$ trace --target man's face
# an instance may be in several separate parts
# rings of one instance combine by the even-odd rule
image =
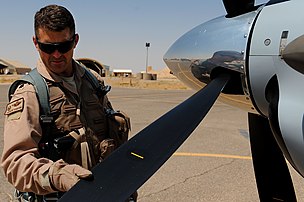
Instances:
[[[37,50],[38,50],[40,57],[48,70],[60,76],[72,76],[73,74],[72,61],[74,49],[76,47],[79,37],[77,34],[75,36],[71,35],[69,28],[59,32],[50,31],[46,29],[40,28],[39,27],[38,32],[36,37],[33,37],[33,41]]]

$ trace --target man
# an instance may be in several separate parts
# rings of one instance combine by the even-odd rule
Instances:
[[[4,146],[1,165],[9,182],[14,185],[22,197],[27,193],[34,193],[34,197],[38,200],[48,200],[48,196],[54,197],[54,192],[59,199],[61,193],[67,191],[81,179],[92,179],[90,168],[100,162],[117,146],[108,135],[104,108],[112,109],[111,105],[106,96],[98,97],[90,81],[85,76],[86,69],[73,60],[73,53],[79,40],[79,36],[75,31],[75,23],[72,15],[66,8],[56,5],[49,5],[39,10],[35,15],[34,23],[35,33],[33,41],[40,57],[37,66],[38,73],[43,76],[48,86],[51,112],[50,116],[52,123],[48,125],[44,123],[40,114],[41,110],[34,86],[27,83],[19,85],[9,102],[5,111]],[[58,143],[63,138],[69,139],[74,138],[71,144],[63,145],[63,149],[55,154],[50,151],[54,142]],[[96,73],[94,75],[103,83]]]

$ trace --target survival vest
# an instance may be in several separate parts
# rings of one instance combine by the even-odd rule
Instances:
[[[49,90],[48,85],[46,79],[39,74],[36,68],[18,80],[17,80],[11,85],[8,94],[10,100],[15,91],[20,85],[24,83],[28,83],[33,85],[35,89],[37,98],[39,102],[40,108],[40,123],[42,127],[43,131],[42,140],[43,138],[42,144],[39,143],[39,149],[41,156],[56,160],[59,158],[58,151],[53,151],[53,149],[44,149],[44,143],[48,143],[51,142],[55,144],[55,149],[61,149],[58,140],[54,140],[50,134],[51,130],[50,129],[54,123],[53,116],[51,115]],[[106,119],[108,138],[114,142],[109,142],[109,141],[103,144],[114,144],[114,149],[118,147],[122,144],[127,141],[130,128],[130,118],[124,113],[120,111],[116,111],[111,108],[104,106],[104,111]],[[110,91],[111,87],[103,85],[89,70],[84,67],[85,73],[84,78],[90,83],[93,88],[96,95],[100,98],[106,95]],[[100,144],[101,156],[102,159],[107,156],[109,151],[104,151],[107,153],[103,153],[103,147],[105,145]],[[66,144],[72,145],[75,139],[59,139]]]

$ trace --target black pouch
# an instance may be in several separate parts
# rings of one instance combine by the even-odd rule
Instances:
[[[125,113],[121,111],[116,111],[112,109],[106,109],[106,113],[108,129],[108,133],[110,138],[114,140],[115,145],[115,149],[122,145],[124,143],[128,140],[129,133],[131,129],[130,119],[128,115]]]

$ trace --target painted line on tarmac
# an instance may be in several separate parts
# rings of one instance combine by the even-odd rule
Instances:
[[[189,153],[177,152],[172,155],[174,156],[183,156],[200,157],[208,157],[225,158],[240,159],[247,160],[252,160],[252,157],[248,156],[229,155],[221,154],[216,154],[200,153]]]

